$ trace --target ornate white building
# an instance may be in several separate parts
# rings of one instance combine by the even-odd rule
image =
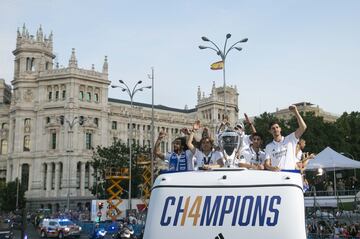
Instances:
[[[88,163],[92,157],[92,150],[96,145],[109,146],[116,139],[120,139],[124,142],[129,142],[129,129],[132,127],[134,143],[151,145],[151,133],[152,105],[135,102],[132,112],[132,126],[129,125],[130,102],[122,100],[108,98],[108,90],[110,83],[108,76],[108,62],[105,56],[102,72],[98,72],[93,69],[82,69],[78,67],[75,50],[72,51],[68,66],[64,68],[54,65],[53,40],[52,32],[47,38],[40,27],[35,37],[30,34],[24,25],[21,31],[17,32],[16,48],[13,52],[15,59],[14,76],[11,96],[11,87],[5,84],[4,80],[0,80],[0,143],[0,180],[10,182],[18,178],[27,189],[26,196],[30,209],[40,208],[63,209],[67,204],[67,198],[70,197],[70,208],[87,206],[94,197],[89,190],[94,184],[93,170]],[[217,123],[224,115],[223,107],[224,87],[217,88],[214,83],[211,92],[207,97],[198,87],[196,108],[190,109],[177,109],[155,104],[154,122],[155,138],[160,130],[167,132],[167,138],[160,148],[164,151],[171,150],[171,140],[179,134],[181,128],[190,126],[196,119],[200,119],[202,124],[214,131]],[[238,96],[237,89],[229,86],[226,90],[226,97],[230,120],[233,122],[238,119]]]

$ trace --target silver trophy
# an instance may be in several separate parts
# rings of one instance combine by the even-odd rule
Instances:
[[[233,167],[237,164],[238,160],[237,159],[237,155],[242,146],[242,135],[238,132],[235,131],[228,128],[218,134],[218,144],[222,153],[223,153],[225,161],[225,167]]]

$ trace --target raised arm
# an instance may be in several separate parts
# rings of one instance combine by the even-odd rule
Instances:
[[[295,105],[291,105],[290,107],[289,105],[289,110],[294,113],[295,116],[297,120],[299,128],[295,131],[295,135],[298,140],[301,137],[305,131],[307,127],[306,124],[298,111],[297,107]]]
[[[244,113],[246,123],[248,124],[251,130],[252,134],[256,133],[257,132],[255,127],[248,117],[246,113]]]
[[[188,136],[187,141],[187,146],[192,153],[195,154],[196,148],[193,144],[194,137],[195,131],[197,131],[201,126],[199,119],[198,121],[197,119],[193,125],[192,129],[188,129],[184,130]]]
[[[192,132],[191,130],[188,138],[187,141],[187,146],[190,151],[194,154],[195,154],[196,148],[193,144],[192,141],[193,143],[194,136],[194,132],[192,129]]]
[[[162,131],[161,132],[160,130],[159,135],[154,146],[154,154],[155,156],[161,158],[159,159],[164,160],[165,156],[162,152],[161,154],[160,148],[160,144],[163,139],[166,135],[166,133]]]

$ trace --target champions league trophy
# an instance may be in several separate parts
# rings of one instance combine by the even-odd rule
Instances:
[[[225,163],[224,161],[225,167],[234,167],[238,162],[237,155],[242,146],[242,136],[240,133],[226,127],[225,130],[221,131],[218,135],[218,144],[220,148],[220,151],[224,154]]]

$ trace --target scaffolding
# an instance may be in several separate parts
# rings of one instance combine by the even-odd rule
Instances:
[[[142,184],[140,185],[141,195],[141,199],[144,205],[145,205],[144,209],[146,209],[148,206],[148,201],[150,197],[151,189],[151,162],[148,157],[144,156],[146,155],[142,155],[138,157],[137,162],[138,167],[142,169],[142,175],[141,173],[142,180]]]
[[[122,212],[119,208],[120,204],[124,201],[121,198],[122,193],[123,195],[124,190],[121,186],[120,183],[125,180],[129,180],[130,179],[129,174],[129,169],[127,168],[111,167],[106,170],[105,175],[105,179],[109,182],[108,185],[111,185],[106,189],[110,196],[107,200],[108,205],[107,212],[107,217],[111,218],[114,222],[122,213]]]

